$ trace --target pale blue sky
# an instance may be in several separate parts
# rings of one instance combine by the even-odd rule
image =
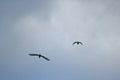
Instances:
[[[62,0],[0,0],[0,80],[120,80],[120,53],[119,55],[120,49],[120,9],[119,0]],[[42,58],[40,59],[36,57],[31,57],[27,54],[32,53],[37,53],[40,52],[47,57],[51,59],[51,61],[46,61]],[[80,46],[74,45],[73,47],[72,42],[77,40],[83,42],[84,46],[78,45]]]

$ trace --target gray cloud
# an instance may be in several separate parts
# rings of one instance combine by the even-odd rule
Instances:
[[[119,58],[119,45],[120,47],[119,34],[119,6],[118,4],[119,2],[111,0],[112,1],[104,0],[106,1],[100,0],[92,0],[91,2],[87,0],[83,1],[83,0],[78,1],[78,0],[73,1],[68,0],[46,1],[36,1],[31,2],[30,0],[29,4],[23,3],[22,1],[13,3],[12,1],[9,3],[1,2],[9,5],[1,5],[7,8],[0,8],[3,12],[1,22],[2,22],[1,26],[6,26],[1,28],[1,43],[0,41],[1,47],[1,64],[2,68],[0,70],[2,70],[2,76],[4,80],[8,80],[3,76],[11,77],[15,80],[14,74],[20,79],[38,79],[40,78],[44,80],[52,79],[53,80],[57,80],[61,79],[66,80],[71,80],[75,79],[77,80],[81,79],[90,80],[90,79],[95,80],[107,80],[107,79],[111,80],[116,79],[114,80],[119,80],[120,69]],[[27,54],[30,52],[41,52],[52,60],[50,62],[46,62],[43,60],[30,57]],[[83,42],[85,46],[73,46],[71,45],[74,40],[79,40]],[[5,23],[7,19],[8,23]],[[7,13],[7,11],[10,12],[11,13]],[[10,17],[3,17],[8,16]],[[13,73],[10,75],[8,74]],[[18,9],[15,8],[18,7]]]

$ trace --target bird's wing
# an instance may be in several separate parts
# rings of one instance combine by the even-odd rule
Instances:
[[[50,59],[46,58],[48,57],[42,56],[40,57],[42,57],[48,61],[50,61]]]
[[[39,54],[28,54],[31,56],[39,56]]]
[[[73,45],[77,42],[73,42],[73,44],[71,45]]]
[[[82,45],[84,44],[82,42],[78,42]]]

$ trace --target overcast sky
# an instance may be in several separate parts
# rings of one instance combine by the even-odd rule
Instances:
[[[120,0],[0,0],[0,80],[120,80],[120,23]],[[36,57],[32,57],[27,54],[32,53],[37,53],[39,52],[50,59],[50,61],[47,61],[41,58]],[[81,41],[85,45],[71,45],[75,41]]]

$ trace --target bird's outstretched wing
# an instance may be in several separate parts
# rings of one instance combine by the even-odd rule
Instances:
[[[82,42],[78,42],[82,45],[84,44]]]
[[[40,57],[42,57],[48,61],[50,61],[50,59],[46,58],[48,57],[42,56]]]
[[[31,56],[39,56],[39,54],[28,54]]]
[[[73,45],[77,42],[73,42],[73,44],[71,45]]]

